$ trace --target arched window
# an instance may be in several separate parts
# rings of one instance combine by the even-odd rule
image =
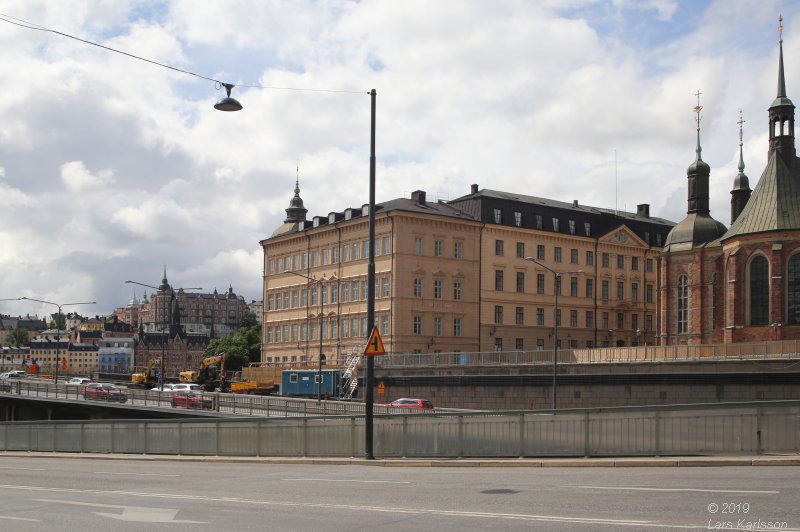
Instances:
[[[749,281],[750,325],[767,325],[769,322],[769,265],[767,259],[763,256],[758,255],[750,263]]]
[[[788,304],[786,320],[790,324],[800,324],[800,254],[795,254],[789,260],[787,267],[787,300]]]
[[[677,317],[678,333],[684,333],[688,332],[688,321],[689,299],[688,277],[685,275],[681,275],[678,277],[677,300],[677,307],[678,313]]]

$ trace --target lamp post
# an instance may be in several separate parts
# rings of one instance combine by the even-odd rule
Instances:
[[[554,333],[553,356],[552,387],[552,409],[554,412],[557,408],[557,376],[558,354],[558,335],[559,317],[558,300],[560,280],[563,274],[583,273],[583,270],[560,272],[556,271],[538,261],[532,257],[525,257],[525,260],[534,263],[548,271],[554,275]]]
[[[375,219],[375,174],[376,168],[375,145],[376,119],[376,90],[372,88],[369,92],[371,105],[370,122],[369,190],[369,211],[368,216],[369,238],[368,271],[367,331],[371,332],[375,323]],[[374,459],[373,446],[373,416],[374,394],[373,388],[374,374],[374,359],[369,355],[366,359],[365,386],[365,458],[370,460]],[[224,84],[228,95],[216,103],[214,107],[221,111],[238,111],[242,109],[242,105],[235,99],[230,96],[233,84]]]
[[[162,336],[163,334],[161,343],[162,347],[162,354],[160,362],[160,391],[164,392],[165,364],[165,349],[167,341],[166,329],[162,326],[161,328]],[[154,289],[158,291],[160,288],[155,286],[130,280],[126,280],[125,283],[138,285]],[[189,288],[180,288],[177,290],[202,290],[202,287],[191,287]],[[175,288],[170,287],[174,298]]]
[[[57,342],[56,346],[57,354],[57,360],[55,365],[54,384],[58,385],[58,372],[61,361],[60,336],[60,325],[59,320],[62,313],[62,307],[66,306],[85,305],[96,304],[96,302],[90,302],[60,303],[26,297],[19,297],[20,300],[25,300],[37,302],[45,304],[55,305],[58,309],[58,312],[56,320],[57,330]]]
[[[320,302],[320,308],[318,317],[319,331],[319,348],[318,363],[317,386],[317,402],[320,403],[322,395],[322,386],[323,382],[322,375],[323,340],[323,328],[324,302],[322,290],[325,280],[324,273],[321,279],[317,279],[312,276],[308,276],[292,271],[285,272],[307,279],[308,284],[313,282],[319,284],[320,288],[320,292],[319,296]]]

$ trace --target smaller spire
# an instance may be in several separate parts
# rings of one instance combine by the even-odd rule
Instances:
[[[697,98],[697,104],[693,110],[696,114],[697,134],[697,143],[696,147],[697,161],[702,161],[701,154],[702,150],[700,142],[700,125],[702,118],[700,114],[703,108],[700,104],[700,97],[702,94],[699,90],[694,94]]]
[[[740,141],[739,145],[740,149],[740,158],[738,167],[739,175],[744,175],[744,171],[745,165],[743,159],[743,125],[746,121],[742,117],[742,111],[740,108],[739,113],[739,119],[737,123],[739,126],[739,133]]]
[[[779,68],[778,91],[777,98],[785,98],[786,96],[784,69],[782,46],[783,41],[782,36],[783,27],[782,24],[782,14],[779,18]]]

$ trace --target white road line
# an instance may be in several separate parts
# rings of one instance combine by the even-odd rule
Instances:
[[[681,492],[695,492],[718,493],[756,494],[779,494],[781,491],[773,490],[733,490],[711,489],[687,488],[662,488],[640,487],[603,486],[575,486],[576,488],[585,489],[612,490],[645,491]]]
[[[38,519],[17,517],[7,516],[0,515],[0,520],[10,520],[19,521],[36,522],[40,522],[40,520]]]
[[[376,483],[399,484],[411,484],[411,481],[400,481],[378,480],[367,480],[345,479],[332,479],[310,478],[285,478],[281,481],[298,481],[321,482],[340,482],[363,483]]]
[[[221,502],[278,507],[313,508],[332,510],[368,511],[390,513],[460,517],[465,517],[522,521],[624,526],[641,528],[708,529],[707,525],[658,523],[652,521],[560,516],[556,515],[522,514],[486,512],[476,512],[453,510],[441,510],[424,508],[394,507],[341,504],[276,501],[193,495],[147,493],[116,490],[95,490],[71,488],[56,488],[33,486],[0,485],[0,490],[5,489],[33,491],[87,494],[119,495],[127,497],[137,497],[174,500],[193,500],[207,502]],[[62,500],[58,502],[102,507],[104,505],[83,503]],[[134,508],[118,506],[116,508]]]
[[[30,471],[47,471],[47,469],[43,468],[33,468],[11,467],[0,467],[0,469],[5,470],[9,470]]]
[[[140,476],[172,477],[178,477],[181,475],[175,474],[169,474],[147,473],[130,473],[122,472],[100,471],[96,471],[92,474],[117,475]]]
[[[92,512],[102,517],[106,517],[117,520],[132,522],[165,523],[204,524],[209,523],[201,521],[179,520],[175,519],[179,509],[126,506],[61,500],[47,499],[34,499],[38,502],[42,502],[52,504],[63,504],[88,507],[121,510],[120,514],[104,512]]]

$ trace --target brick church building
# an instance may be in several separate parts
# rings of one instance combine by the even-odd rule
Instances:
[[[661,276],[660,299],[660,345],[669,345],[747,342],[800,338],[800,159],[796,156],[794,126],[794,105],[786,94],[782,43],[780,39],[777,95],[768,110],[769,126],[768,162],[754,190],[750,190],[741,153],[741,128],[739,174],[735,177],[731,197],[731,225],[728,229],[709,215],[709,165],[702,160],[700,142],[700,108],[698,92],[696,160],[688,167],[688,215],[668,234],[660,263]]]

